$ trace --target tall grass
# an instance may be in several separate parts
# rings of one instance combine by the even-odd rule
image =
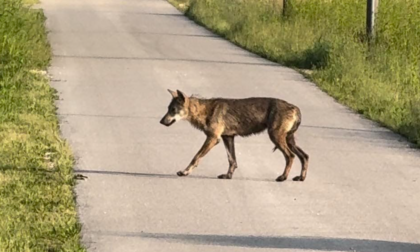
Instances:
[[[420,0],[381,0],[377,18],[376,39],[369,49],[365,34],[366,0],[343,1],[339,0],[289,0],[289,7],[283,17],[281,0],[181,0],[186,4],[185,13],[191,18],[246,49],[287,66],[303,69],[312,69],[310,77],[322,89],[340,101],[362,114],[404,135],[414,142],[420,145],[420,14]]]
[[[60,139],[58,125],[54,103],[55,95],[54,91],[49,85],[44,71],[48,65],[51,55],[44,25],[44,17],[42,12],[25,7],[20,0],[0,0],[0,189],[0,251],[82,251],[79,241],[80,227],[77,221],[72,189],[74,182],[72,170],[72,156],[67,144]]]

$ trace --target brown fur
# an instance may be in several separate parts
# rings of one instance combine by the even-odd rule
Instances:
[[[214,146],[218,144],[221,138],[225,146],[229,163],[229,168],[227,174],[222,174],[217,178],[226,179],[231,179],[237,166],[234,145],[234,136],[240,136],[244,137],[260,133],[267,129],[270,138],[275,146],[274,150],[279,149],[284,155],[286,162],[286,166],[282,175],[275,180],[280,181],[287,180],[295,155],[297,155],[302,165],[301,175],[294,178],[295,181],[304,181],[307,173],[309,156],[299,147],[295,144],[294,134],[297,130],[301,122],[301,113],[299,108],[283,100],[272,98],[264,98],[226,99],[222,98],[204,99],[193,97],[188,97],[179,90],[175,91],[168,90],[171,94],[173,98],[168,108],[168,112],[160,122],[168,127],[177,120],[182,119],[189,121],[191,125],[205,133],[207,137],[203,145],[185,170],[177,172],[178,176],[186,176],[190,174],[194,168],[198,166],[200,159],[206,155]]]

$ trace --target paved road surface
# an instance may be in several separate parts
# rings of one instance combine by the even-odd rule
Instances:
[[[79,182],[76,189],[81,220],[83,224],[83,240],[90,251],[146,252],[179,251],[364,251],[393,252],[420,251],[420,154],[397,136],[352,113],[326,95],[296,72],[261,59],[217,37],[185,18],[164,0],[43,0],[54,56],[50,72],[54,77],[53,86],[58,89],[61,99],[58,103],[64,136],[69,140],[78,158],[76,170],[89,178]],[[213,179],[227,170],[228,164],[223,144],[214,148],[190,177],[178,178],[175,173],[186,166],[204,141],[204,135],[184,121],[167,128],[159,124],[170,100],[167,88],[179,89],[188,94],[199,94],[205,97],[222,96],[229,97],[272,96],[285,99],[303,108],[303,124],[297,134],[299,144],[310,156],[308,177],[304,183],[289,181],[278,183],[273,180],[283,171],[284,160],[280,152],[272,153],[272,145],[266,134],[244,139],[236,139],[239,168],[230,182]],[[290,177],[299,174],[300,166],[297,158]]]

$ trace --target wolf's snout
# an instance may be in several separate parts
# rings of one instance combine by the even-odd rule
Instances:
[[[167,126],[168,126],[172,125],[175,121],[174,119],[170,119],[165,115],[160,121],[161,124]]]
[[[168,124],[165,119],[165,117],[163,117],[160,121],[161,124],[167,126],[169,126],[166,124]]]
[[[160,120],[160,124],[164,124],[162,125],[166,124],[164,122],[165,117],[164,117]]]

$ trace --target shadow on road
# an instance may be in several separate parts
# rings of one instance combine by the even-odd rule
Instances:
[[[110,175],[114,175],[133,176],[147,177],[166,178],[177,178],[177,177],[174,173],[174,175],[168,174],[164,174],[144,173],[125,172],[119,171],[110,171],[90,170],[79,170],[78,169],[74,170],[75,173],[92,174]]]
[[[54,57],[61,58],[79,59],[98,60],[123,60],[146,61],[156,61],[179,62],[190,62],[194,63],[217,64],[237,65],[252,66],[270,66],[278,68],[280,65],[274,63],[268,62],[250,62],[228,61],[208,60],[181,58],[164,58],[142,57],[116,56],[109,56],[77,55],[65,55],[55,54]]]
[[[254,248],[293,249],[325,251],[345,251],[382,252],[416,252],[420,251],[420,244],[401,242],[397,242],[378,240],[357,239],[345,238],[306,237],[279,237],[257,236],[236,236],[214,235],[206,235],[155,233],[116,232],[96,232],[97,235],[110,236],[147,238],[179,243],[209,245],[233,247]]]
[[[124,176],[145,177],[165,178],[168,179],[185,179],[185,178],[181,178],[176,175],[175,173],[173,174],[168,174],[146,173],[128,172],[116,171],[112,171],[90,170],[81,170],[77,169],[73,171],[76,173],[89,174],[114,175],[112,176]],[[235,178],[232,180],[249,181],[270,182],[275,182],[275,180],[273,179],[262,179],[242,178]],[[194,175],[190,175],[186,178],[188,179],[202,179],[219,180],[216,175],[214,177],[206,176]]]
[[[166,36],[185,37],[189,37],[206,38],[212,38],[220,40],[222,40],[222,38],[216,35],[212,34],[194,34],[176,33],[168,33],[150,32],[146,32],[143,31],[139,32],[131,32],[131,34],[140,34],[145,35],[143,34],[152,35]]]
[[[345,139],[348,141],[355,141],[362,142],[377,146],[389,148],[393,148],[410,150],[410,149],[414,150],[419,149],[415,145],[409,142],[403,137],[389,130],[385,129],[358,129],[338,127],[321,126],[313,125],[302,125],[301,128],[307,128],[315,132],[325,131],[322,133],[323,137],[328,137],[332,138]]]

